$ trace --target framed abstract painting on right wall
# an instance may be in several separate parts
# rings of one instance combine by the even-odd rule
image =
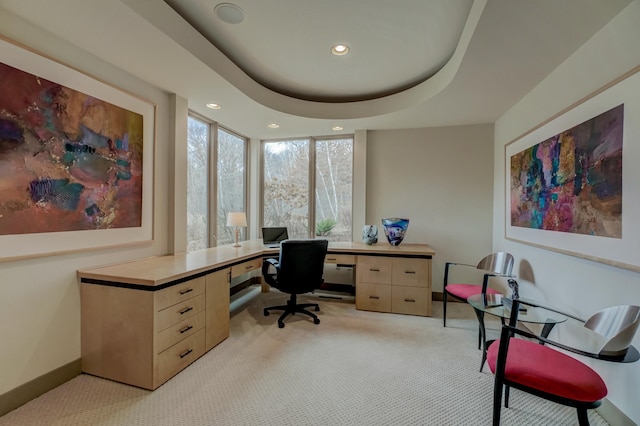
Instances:
[[[640,165],[640,66],[629,72],[519,137],[505,146],[505,237],[511,240],[640,272]]]

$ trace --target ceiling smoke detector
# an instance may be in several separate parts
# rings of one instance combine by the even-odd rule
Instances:
[[[231,24],[238,24],[244,20],[244,13],[241,8],[234,4],[230,3],[220,3],[215,6],[214,11],[218,18],[224,22]]]

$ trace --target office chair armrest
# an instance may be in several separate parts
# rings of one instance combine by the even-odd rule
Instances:
[[[273,276],[277,274],[269,273],[269,267],[273,266],[277,271],[279,268],[279,263],[278,259],[272,258],[264,258],[263,261],[262,270],[262,274],[265,276]]]

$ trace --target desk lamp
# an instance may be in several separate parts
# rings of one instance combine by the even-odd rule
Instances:
[[[238,247],[242,246],[238,243],[240,227],[246,227],[247,225],[246,214],[243,212],[229,212],[227,218],[227,226],[234,227],[235,229],[235,244],[233,244],[233,247]]]

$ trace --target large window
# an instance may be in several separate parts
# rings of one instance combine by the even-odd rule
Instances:
[[[290,238],[308,238],[316,236],[325,238],[331,241],[352,241],[352,199],[353,137],[316,139],[312,138],[263,142],[262,211],[262,222],[264,226],[287,226]]]
[[[226,226],[226,217],[228,212],[237,211],[246,211],[246,173],[247,139],[206,120],[190,115],[188,121],[187,217],[187,252],[230,243],[234,240],[233,230]]]

